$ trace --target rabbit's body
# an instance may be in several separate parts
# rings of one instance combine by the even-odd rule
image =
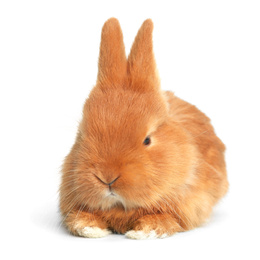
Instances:
[[[100,237],[106,235],[111,231],[119,233],[124,233],[131,238],[165,237],[180,231],[188,230],[198,226],[209,217],[213,207],[220,198],[226,193],[228,186],[226,175],[224,156],[225,146],[215,134],[208,118],[194,106],[176,97],[170,92],[162,92],[159,87],[159,82],[152,51],[151,33],[153,25],[149,19],[144,23],[138,34],[128,59],[125,58],[121,31],[117,20],[111,18],[104,26],[101,39],[98,81],[85,104],[83,112],[83,117],[75,144],[64,162],[62,182],[60,190],[60,207],[66,225],[73,234],[89,237]]]

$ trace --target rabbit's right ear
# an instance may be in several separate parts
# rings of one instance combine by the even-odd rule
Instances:
[[[115,87],[119,86],[123,84],[126,78],[127,68],[127,61],[125,53],[125,47],[123,41],[123,36],[119,22],[116,18],[111,18],[107,20],[102,29],[101,39],[99,60],[98,67],[98,74],[97,83],[105,87]]]

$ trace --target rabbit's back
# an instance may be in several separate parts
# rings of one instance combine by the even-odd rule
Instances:
[[[211,172],[201,170],[200,175],[206,174],[204,179],[212,178],[212,172],[216,173],[215,174],[214,179],[218,178],[218,185],[217,189],[219,194],[217,197],[222,197],[226,193],[228,188],[228,184],[226,170],[225,157],[224,159],[225,146],[221,140],[217,136],[212,125],[209,118],[195,106],[177,97],[170,91],[166,91],[165,94],[169,105],[170,113],[173,122],[178,124],[189,133],[190,137],[190,141],[194,144],[199,152],[202,163],[212,170]]]

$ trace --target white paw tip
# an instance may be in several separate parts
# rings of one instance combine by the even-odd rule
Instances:
[[[131,231],[129,231],[125,234],[127,238],[134,239],[148,239],[163,238],[168,237],[168,234],[167,233],[160,235],[157,234],[155,230],[153,230],[147,233],[141,230],[139,231],[129,230]]]
[[[165,238],[170,236],[166,233],[162,234],[159,238]]]
[[[112,232],[106,229],[102,229],[98,227],[84,227],[83,229],[79,230],[78,229],[78,234],[83,237],[92,238],[99,238],[104,237],[110,234]]]

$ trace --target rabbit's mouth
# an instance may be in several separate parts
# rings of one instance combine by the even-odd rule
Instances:
[[[122,207],[122,206],[125,207],[125,202],[123,198],[114,191],[110,189],[111,190],[107,190],[101,202],[101,208],[104,209],[108,209],[119,206]]]
[[[109,192],[108,190],[105,196],[105,198],[112,197],[116,197],[120,195],[117,195],[114,191],[110,189]]]
[[[113,196],[111,197],[117,196],[114,192],[109,192],[111,193],[107,196]]]
[[[123,198],[119,195],[112,189],[109,189],[108,191],[107,189],[104,199],[109,198],[111,198],[117,200],[123,200]]]

